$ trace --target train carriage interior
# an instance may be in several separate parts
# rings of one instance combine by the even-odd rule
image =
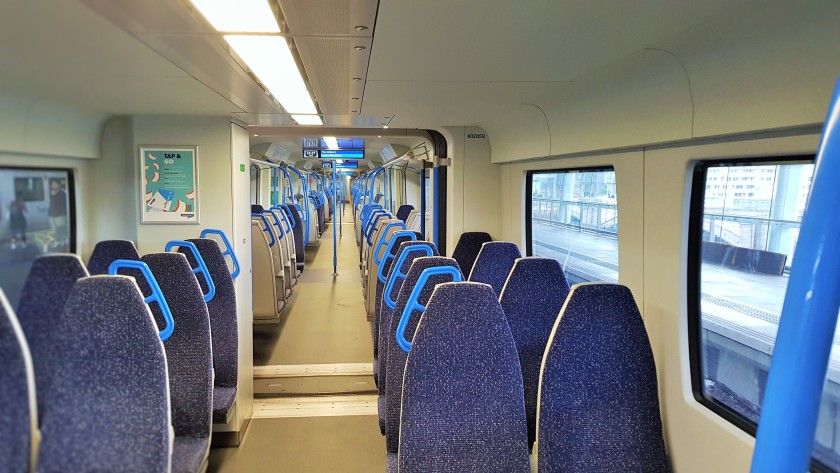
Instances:
[[[552,2],[359,0],[6,0],[0,2],[0,361],[0,473],[123,472],[131,473],[334,472],[840,472],[840,218],[840,3],[831,0],[571,1]]]

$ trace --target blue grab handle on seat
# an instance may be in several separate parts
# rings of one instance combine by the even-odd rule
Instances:
[[[180,240],[172,240],[166,244],[165,249],[166,252],[170,252],[173,248],[180,247],[186,248],[190,250],[197,263],[198,268],[191,268],[193,273],[197,275],[201,273],[204,277],[208,287],[208,293],[203,295],[205,302],[210,302],[215,296],[216,289],[208,268],[203,258],[200,254],[196,246],[191,242]]]
[[[118,270],[122,268],[139,270],[142,274],[149,286],[152,294],[143,300],[147,305],[157,301],[166,324],[165,328],[159,332],[161,341],[165,341],[173,334],[175,323],[171,311],[155,278],[147,264],[141,261],[131,260],[116,260],[110,264],[108,271],[109,275],[118,275]]]
[[[296,222],[292,216],[287,204],[282,205],[278,206],[283,214],[285,219],[287,220],[289,226],[289,230],[296,228]]]
[[[365,233],[365,237],[367,242],[369,246],[373,245],[372,238],[375,232],[376,226],[379,220],[383,218],[383,217],[388,218],[389,214],[384,211],[376,211],[380,213],[378,213],[371,219],[371,223],[368,227],[367,231]]]
[[[222,230],[216,229],[206,229],[201,232],[200,237],[205,239],[207,235],[219,235],[225,247],[225,251],[222,252],[222,256],[230,256],[234,267],[234,269],[231,273],[232,279],[236,279],[240,273],[240,268],[238,260],[234,252],[231,244],[226,235]]]
[[[415,252],[423,252],[428,257],[433,256],[433,252],[431,246],[427,244],[425,245],[416,245],[406,248],[400,255],[393,267],[384,291],[384,301],[387,307],[393,311],[396,307],[396,300],[390,298],[397,280],[400,279],[406,279],[407,274],[402,272],[400,269],[407,259],[408,255]]]
[[[379,262],[378,274],[377,275],[378,279],[382,284],[387,282],[384,272],[385,264],[390,260],[395,258],[395,254],[392,253],[395,243],[400,237],[408,237],[410,241],[416,241],[416,234],[412,231],[406,231],[403,224],[403,230],[394,233],[388,243],[382,261]],[[374,260],[376,257],[376,251],[374,254]]]
[[[836,243],[840,237],[840,221],[837,217],[840,195],[837,185],[840,175],[840,82],[837,82],[826,118],[813,176],[811,191],[796,247],[765,392],[751,469],[752,473],[801,472],[808,471],[820,412],[820,403],[830,359],[840,303],[840,246]]]
[[[385,225],[385,226],[380,233],[379,239],[377,243],[374,248],[373,257],[374,264],[380,265],[384,259],[384,258],[381,259],[377,257],[377,252],[388,244],[390,240],[386,240],[386,236],[389,230],[396,227],[405,230],[405,226],[403,222],[392,222]]]
[[[276,205],[271,207],[272,212],[276,210],[280,212],[280,219],[285,225],[284,231],[287,233],[291,232],[292,228],[288,221],[287,217],[283,208],[281,205]]]
[[[273,225],[278,228],[278,236],[282,238],[285,234],[280,220],[275,213],[271,210],[263,210],[263,215],[269,215],[273,221]]]
[[[362,209],[361,218],[361,223],[363,228],[366,228],[370,218],[372,217],[373,212],[377,209],[382,208],[377,204],[365,204]]]
[[[409,352],[411,348],[411,343],[405,339],[405,333],[411,313],[415,310],[423,312],[427,309],[417,301],[430,276],[447,275],[452,277],[454,282],[462,282],[462,276],[459,270],[453,266],[440,266],[425,269],[421,274],[409,297],[407,304],[401,315],[396,331],[396,340],[400,348],[405,352]]]
[[[252,217],[256,217],[261,219],[266,226],[262,230],[268,234],[270,238],[269,247],[273,247],[276,242],[273,232],[271,231],[270,224],[264,215],[257,213],[252,213]]]

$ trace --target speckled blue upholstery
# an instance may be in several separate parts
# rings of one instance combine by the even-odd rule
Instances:
[[[522,379],[516,347],[502,309],[492,288],[485,284],[471,283],[447,283],[436,288],[417,327],[404,372],[399,442],[399,469],[400,473],[423,472],[526,472],[530,471]]]
[[[452,258],[456,260],[463,273],[468,276],[471,272],[477,257],[484,243],[492,241],[492,237],[488,233],[482,232],[464,232],[461,235],[452,253]]]
[[[384,400],[386,394],[388,345],[389,330],[394,312],[386,304],[382,303],[379,324],[380,329],[377,334],[379,346],[381,347],[378,358],[374,359],[374,370],[378,377],[378,388],[381,401],[379,405],[379,420],[380,430],[384,435],[386,428],[386,406]],[[438,256],[438,252],[434,243],[421,241],[407,241],[400,244],[394,260],[396,262],[404,250],[413,246],[424,245],[431,247],[433,256]],[[407,275],[415,259],[425,256],[423,252],[411,252],[407,257],[400,269],[401,272]],[[392,297],[395,301],[405,280],[397,279],[394,285]],[[390,279],[393,268],[389,268],[388,275]]]
[[[6,473],[29,473],[32,448],[32,437],[37,425],[34,372],[32,362],[23,332],[2,290],[0,290],[0,358],[3,362],[3,366],[0,370],[0,470]]]
[[[199,471],[209,450],[211,427],[213,383],[213,374],[209,315],[199,284],[184,255],[179,253],[153,253],[142,256],[142,261],[148,265],[159,284],[172,313],[175,324],[175,331],[164,343],[167,359],[169,378],[172,423],[175,435],[175,444],[173,454],[173,473],[189,473]],[[163,324],[158,304],[151,304],[152,311],[158,323]],[[144,295],[150,294],[143,279],[140,285]],[[197,455],[196,448],[203,454]]]
[[[382,302],[382,294],[386,284],[381,282],[377,277],[376,282],[376,291],[374,305],[374,327],[373,341],[374,361],[379,355],[379,344],[380,314],[384,305]],[[396,262],[396,257],[392,258],[386,258],[383,254],[382,267],[382,272],[386,277],[386,281],[389,274],[391,266]],[[391,249],[390,255],[396,255],[402,243],[412,241],[407,236],[400,236],[395,239],[395,242]]]
[[[76,255],[48,255],[37,258],[33,263],[23,289],[18,306],[17,315],[29,346],[33,361],[38,397],[38,410],[43,415],[44,403],[44,394],[50,383],[51,369],[51,360],[54,353],[54,330],[62,316],[64,306],[77,280],[89,275],[82,262]]]
[[[400,219],[405,223],[409,215],[414,209],[413,205],[404,204],[399,207],[396,213],[396,218]]]
[[[516,260],[522,257],[518,247],[515,243],[508,242],[495,241],[486,243],[482,246],[469,277],[469,281],[489,284],[494,290],[498,297],[501,293],[505,283]]]
[[[304,236],[305,226],[299,213],[294,205],[284,205],[295,224],[293,231],[295,246],[295,252],[298,271],[304,271],[305,251]]]
[[[133,242],[126,240],[105,240],[97,243],[94,248],[88,263],[88,271],[90,275],[103,275],[108,274],[108,269],[111,263],[117,260],[131,260],[140,261],[140,256]]]
[[[560,263],[553,259],[530,257],[517,260],[510,274],[500,297],[500,303],[503,309],[516,345],[522,370],[529,445],[533,445],[536,435],[537,396],[539,385],[540,368],[544,352],[553,327],[562,306],[569,292],[569,288]]]
[[[251,204],[251,212],[252,214],[257,213],[261,213],[264,211],[264,207],[262,205],[258,204]]]
[[[396,453],[399,447],[400,405],[402,396],[403,376],[407,354],[398,347],[396,340],[396,330],[401,315],[407,305],[410,294],[424,269],[433,267],[448,266],[459,267],[454,259],[436,256],[416,258],[410,268],[396,299],[397,303],[386,336],[388,342],[385,380],[386,384],[385,393],[386,398],[385,421],[386,447],[388,452]],[[430,277],[417,300],[421,305],[425,305],[431,296],[436,285],[447,282],[451,282],[452,278],[446,275]],[[410,342],[414,335],[416,327],[422,313],[415,310],[410,316],[404,337]]]
[[[574,285],[557,321],[544,357],[538,412],[538,460],[540,473],[577,471],[596,472],[669,472],[662,434],[655,365],[648,337],[640,314],[630,290],[623,285],[598,283]]]
[[[224,423],[235,399],[238,375],[238,335],[237,308],[235,288],[228,266],[216,241],[209,239],[191,239],[187,241],[195,244],[206,264],[213,280],[216,291],[215,297],[207,303],[210,319],[212,343],[213,365],[215,374],[213,402],[213,423]],[[191,265],[195,268],[195,262],[188,250],[182,248],[178,250],[186,255]],[[203,293],[207,291],[206,283],[202,276],[199,280]]]
[[[169,471],[171,457],[170,410],[166,361],[158,330],[134,280],[124,276],[97,276],[80,279],[76,284],[65,306],[65,311],[54,332],[55,352],[52,381],[45,397],[46,408],[42,423],[42,438],[37,471],[43,473],[109,471],[148,473]]]

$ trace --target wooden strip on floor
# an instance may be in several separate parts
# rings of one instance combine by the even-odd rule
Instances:
[[[332,364],[316,364],[282,365],[254,366],[253,373],[255,379],[274,378],[303,377],[338,376],[365,376],[373,374],[373,363],[336,363]]]
[[[254,400],[253,418],[317,417],[343,416],[377,415],[377,394],[367,395],[315,396],[282,398],[258,399]]]

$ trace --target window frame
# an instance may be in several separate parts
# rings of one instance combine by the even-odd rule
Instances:
[[[32,166],[21,166],[0,164],[0,172],[5,170],[14,171],[35,171],[58,172],[67,172],[67,187],[66,191],[68,198],[69,253],[77,253],[77,200],[75,176],[76,170],[75,168]],[[48,192],[48,189],[44,192]]]
[[[565,168],[539,169],[527,170],[525,178],[525,207],[524,211],[525,225],[525,242],[526,256],[531,257],[533,253],[532,241],[533,237],[532,221],[533,215],[533,176],[540,174],[574,173],[591,172],[604,172],[611,171],[616,173],[616,209],[618,208],[617,189],[618,176],[614,165],[609,164],[607,165],[585,166]]]
[[[693,165],[689,201],[689,216],[687,242],[687,330],[689,354],[689,365],[692,395],[695,401],[752,437],[756,437],[758,425],[751,421],[723,403],[711,397],[705,397],[704,390],[702,346],[701,279],[702,262],[701,257],[703,216],[704,212],[707,171],[715,167],[727,167],[771,165],[814,164],[816,155],[788,155],[740,158],[703,159],[695,161]],[[821,473],[830,473],[835,471],[811,456],[810,471]]]

